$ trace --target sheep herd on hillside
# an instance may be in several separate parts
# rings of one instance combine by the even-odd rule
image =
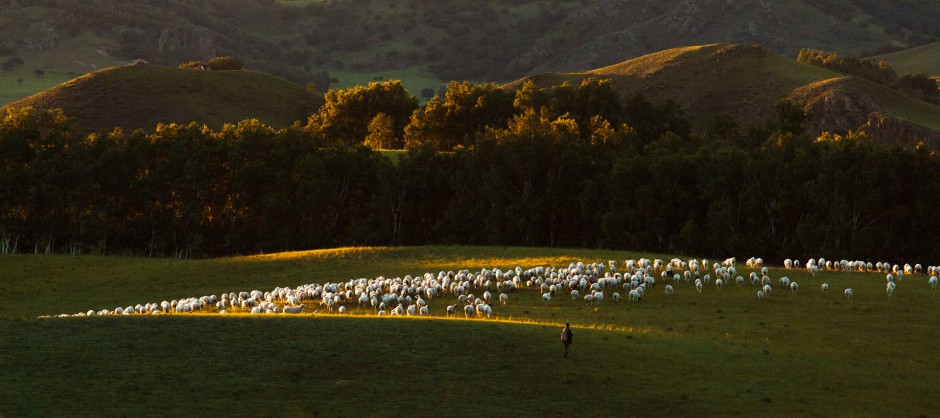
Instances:
[[[746,276],[739,274],[735,257],[710,265],[707,259],[669,260],[640,258],[632,260],[592,263],[576,262],[562,268],[540,266],[526,269],[519,266],[504,271],[497,268],[472,272],[468,270],[428,273],[419,276],[362,278],[337,283],[307,284],[293,288],[277,287],[269,291],[251,290],[133,305],[57,316],[145,315],[182,314],[198,312],[268,314],[293,314],[325,312],[347,314],[351,308],[369,309],[379,316],[428,316],[431,312],[430,302],[452,294],[457,303],[446,306],[442,313],[448,316],[491,318],[493,304],[507,305],[513,292],[519,289],[530,289],[540,292],[544,305],[550,305],[555,298],[566,297],[592,305],[602,304],[608,296],[614,302],[621,302],[623,291],[630,302],[638,302],[661,281],[667,296],[674,295],[678,286],[694,284],[697,293],[712,285],[718,292],[725,286],[745,286],[749,283],[757,288],[757,300],[764,300],[777,291],[799,292],[799,284],[785,276],[777,279],[775,288],[762,258],[749,258],[744,265],[752,271]],[[886,274],[887,283],[886,294],[890,297],[903,277],[924,272],[921,264],[900,266],[885,262],[835,261],[809,259],[801,268],[799,260],[784,260],[784,270],[803,268],[813,277],[820,271],[879,272]],[[926,269],[929,287],[936,289],[940,267],[931,266]],[[845,298],[852,298],[855,290],[846,287],[843,292]],[[829,293],[829,283],[821,283],[820,292]]]

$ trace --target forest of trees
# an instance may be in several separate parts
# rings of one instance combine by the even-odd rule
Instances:
[[[210,257],[353,245],[461,244],[615,248],[708,256],[760,256],[768,260],[813,257],[925,262],[940,257],[940,246],[929,231],[940,229],[940,161],[925,149],[882,148],[859,135],[810,137],[801,130],[806,117],[797,105],[783,101],[777,108],[780,117],[764,129],[743,131],[731,116],[715,116],[694,133],[675,104],[649,104],[642,96],[620,99],[605,82],[586,80],[582,85],[539,89],[530,84],[512,92],[485,85],[451,83],[445,96],[420,107],[395,81],[326,94],[329,102],[305,124],[276,131],[252,119],[214,131],[199,125],[161,125],[151,132],[114,132],[77,136],[60,110],[9,109],[0,122],[0,253],[112,254],[163,257]],[[395,162],[362,144],[400,141],[410,149]]]

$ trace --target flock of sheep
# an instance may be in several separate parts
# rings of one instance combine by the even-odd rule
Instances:
[[[662,279],[666,295],[673,295],[677,286],[693,283],[700,294],[705,286],[714,286],[719,291],[726,285],[744,286],[749,282],[760,289],[755,293],[759,301],[767,298],[775,289],[762,258],[749,258],[744,265],[751,270],[747,279],[737,271],[735,257],[710,265],[708,260],[654,259],[641,258],[636,260],[626,260],[621,264],[614,260],[603,263],[571,263],[566,268],[540,267],[525,269],[518,266],[509,270],[491,269],[451,271],[392,278],[357,279],[337,283],[307,284],[293,288],[277,287],[269,291],[251,290],[141,304],[111,309],[91,310],[69,316],[127,315],[138,314],[154,315],[202,312],[268,314],[299,314],[315,306],[314,314],[322,310],[344,314],[351,308],[370,309],[378,316],[428,316],[431,301],[449,294],[455,296],[456,304],[446,306],[445,315],[485,318],[492,316],[492,303],[509,304],[509,294],[518,289],[535,289],[541,292],[543,302],[547,305],[560,295],[566,294],[573,300],[581,299],[591,305],[603,303],[610,291],[610,299],[617,303],[622,300],[621,291],[626,293],[631,302],[638,302]],[[892,296],[897,285],[905,276],[923,272],[921,264],[900,266],[882,262],[843,261],[835,262],[821,259],[807,261],[802,268],[798,260],[785,259],[784,269],[805,268],[812,277],[821,270],[838,271],[883,272],[887,275],[887,296]],[[799,283],[781,276],[777,281],[779,290],[799,291]],[[929,286],[936,289],[940,267],[932,266],[927,268]],[[854,293],[853,288],[845,288],[844,297],[851,298]],[[820,291],[829,292],[829,283],[822,283]]]

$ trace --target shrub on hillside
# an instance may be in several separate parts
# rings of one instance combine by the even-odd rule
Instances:
[[[234,57],[230,56],[225,56],[223,57],[217,57],[210,60],[206,64],[209,70],[215,71],[232,70],[241,70],[245,67],[242,61]]]

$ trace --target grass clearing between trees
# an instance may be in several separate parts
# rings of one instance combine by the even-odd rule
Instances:
[[[593,307],[560,293],[546,306],[537,290],[519,289],[510,294],[508,306],[493,305],[495,319],[444,319],[445,306],[456,302],[452,294],[429,301],[433,318],[375,317],[372,309],[352,308],[349,316],[327,315],[324,308],[313,306],[303,315],[288,317],[204,314],[151,317],[42,318],[34,317],[225,292],[338,281],[463,269],[564,266],[573,261],[597,262],[658,255],[611,251],[485,247],[396,247],[388,248],[350,248],[208,260],[161,260],[111,257],[1,256],[0,366],[6,373],[0,385],[0,416],[56,416],[173,415],[196,409],[209,415],[270,413],[317,416],[449,416],[462,414],[540,416],[575,412],[582,416],[809,416],[928,416],[940,409],[940,400],[933,395],[939,369],[934,359],[940,336],[935,320],[940,312],[940,292],[928,288],[926,275],[905,276],[890,299],[885,294],[885,274],[824,272],[813,278],[801,270],[770,269],[773,282],[786,275],[801,285],[797,294],[777,287],[764,302],[756,299],[757,286],[707,285],[700,294],[691,283],[675,283],[676,295],[666,296],[662,279],[639,303],[613,302],[609,289],[603,304]],[[564,359],[557,335],[566,319],[576,332],[571,359]],[[855,288],[855,297],[847,301],[841,293],[847,287]],[[818,286],[827,281],[833,290],[823,295]],[[739,263],[738,274],[747,277],[751,270]]]

